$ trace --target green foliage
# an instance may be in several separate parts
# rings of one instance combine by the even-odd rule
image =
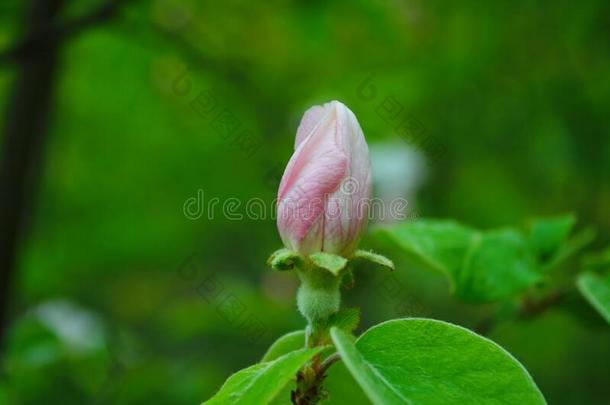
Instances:
[[[385,322],[366,331],[356,342],[345,332],[338,329],[331,330],[332,338],[347,367],[373,403],[382,405],[411,403],[418,404],[450,404],[473,403],[522,404],[544,404],[545,400],[528,373],[518,361],[495,343],[461,327],[439,321],[424,319],[405,319]]]
[[[532,251],[542,272],[547,273],[556,268],[568,259],[580,251],[594,240],[595,233],[592,229],[588,228],[581,231],[571,236],[576,220],[576,216],[572,214],[547,218],[537,218],[530,222],[528,237],[528,242]]]
[[[380,229],[378,233],[394,242],[407,257],[424,267],[442,272],[451,280],[452,290],[457,297],[467,302],[482,303],[507,299],[523,293],[543,279],[545,270],[558,265],[590,243],[593,235],[590,230],[585,230],[572,238],[568,238],[575,220],[573,216],[535,220],[527,237],[519,229],[507,228],[495,230],[479,231],[450,220],[421,220]]]
[[[529,242],[534,252],[539,256],[543,258],[548,258],[557,251],[567,238],[577,220],[573,214],[560,217],[540,219],[532,221],[529,232]]]
[[[269,403],[294,376],[299,369],[312,357],[324,349],[321,347],[309,349],[303,349],[288,353],[274,360],[257,364],[242,370],[232,375],[214,396],[203,404],[212,405],[217,404],[221,405],[230,404],[259,405]]]
[[[525,238],[519,231],[507,229],[482,232],[463,226],[453,221],[419,220],[412,223],[405,223],[381,231],[390,236],[405,253],[428,268],[440,271],[449,277],[452,283],[452,288],[457,297],[469,302],[488,302],[510,297],[524,291],[535,284],[541,277],[536,267],[533,255],[529,249]]]
[[[391,227],[379,229],[380,233],[389,235],[402,250],[406,254],[430,269],[438,270],[455,279],[461,267],[468,249],[480,236],[478,232],[470,228],[461,225],[454,221],[430,220],[421,219],[411,223],[404,223]]]
[[[610,323],[610,274],[605,276],[599,275],[589,272],[580,275],[577,282],[579,290],[586,299],[599,313],[604,319]]]
[[[522,234],[512,229],[485,232],[470,246],[464,258],[463,266],[457,277],[457,294],[466,299],[477,302],[486,302],[505,298],[519,294],[535,284],[541,278],[535,266],[534,259],[527,247],[526,241]]]
[[[596,233],[592,228],[586,228],[568,239],[557,249],[548,261],[542,265],[542,269],[545,273],[558,267],[586,247],[594,240]]]
[[[374,168],[374,189],[403,192],[393,179],[410,180],[416,173],[402,166],[387,152],[420,147],[395,130],[405,116],[420,122],[425,131],[408,135],[438,141],[447,147],[445,156],[427,162],[428,176],[419,179],[406,196],[418,215],[456,219],[479,230],[517,223],[530,216],[575,211],[581,222],[599,229],[599,247],[610,243],[610,140],[606,106],[610,105],[610,43],[607,39],[608,1],[566,2],[488,2],[457,1],[452,3],[377,1],[214,2],[159,0],[129,3],[127,12],[67,34],[62,53],[39,170],[26,226],[21,239],[7,347],[0,361],[0,386],[11,404],[45,403],[192,404],[215,393],[225,377],[261,355],[277,335],[304,327],[294,308],[294,274],[265,271],[264,259],[280,243],[273,219],[229,221],[216,209],[214,218],[187,219],[181,214],[184,201],[204,189],[205,201],[260,198],[270,207],[302,113],[308,106],[335,98],[344,101],[357,115],[372,151],[382,151],[380,163],[394,169],[395,178]],[[583,300],[571,300],[571,295],[536,319],[507,323],[493,329],[493,339],[519,356],[552,404],[607,404],[609,396],[610,328]],[[445,283],[433,274],[402,266],[386,280],[398,280],[400,296],[380,287],[381,271],[370,282],[356,270],[356,285],[342,300],[363,307],[363,326],[403,315],[400,305],[404,297],[418,304],[417,314],[475,326],[490,307],[462,305],[447,296]],[[105,329],[104,342],[94,353],[72,352],[46,334],[24,334],[21,325],[40,304],[61,297],[98,315]],[[211,89],[221,109],[235,116],[243,128],[261,141],[261,149],[247,160],[232,139],[222,138],[211,124],[215,116],[203,117],[190,106],[195,94]],[[0,0],[0,48],[9,50],[26,30],[24,15],[32,1]],[[19,66],[11,63],[0,67],[0,105],[7,116]],[[564,272],[573,278],[579,267],[563,260],[554,266],[538,257],[543,289]],[[328,372],[332,402],[353,404],[358,390],[353,380],[349,398],[332,386],[339,363]],[[61,19],[89,13],[98,1],[68,1]],[[404,114],[391,123],[379,114],[385,101],[397,101]],[[186,69],[190,72],[191,93],[182,96],[173,89],[176,77]],[[202,295],[199,286],[211,276],[219,276],[220,295]],[[255,316],[266,333],[253,342],[245,323]],[[182,278],[179,267],[195,253],[193,278]],[[364,99],[362,80],[372,76],[373,99]],[[226,302],[237,302],[235,317],[226,317]],[[399,264],[400,255],[380,249]],[[592,271],[608,269],[602,261]],[[510,304],[519,305],[519,298],[510,296]]]

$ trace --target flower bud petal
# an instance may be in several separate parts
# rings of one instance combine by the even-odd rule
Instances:
[[[312,107],[305,113],[297,132],[295,140],[295,151],[287,166],[281,181],[278,196],[278,229],[285,246],[304,255],[321,251],[348,256],[355,250],[366,223],[368,203],[371,189],[371,174],[368,148],[361,129],[355,116],[346,106],[336,100],[321,106]]]

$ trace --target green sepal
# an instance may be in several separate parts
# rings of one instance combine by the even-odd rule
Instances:
[[[382,267],[391,271],[395,271],[395,266],[393,262],[385,256],[368,251],[363,250],[359,250],[354,253],[352,260],[359,260],[368,262],[380,267]]]
[[[289,271],[301,266],[303,262],[302,258],[295,252],[285,248],[283,248],[278,250],[271,254],[267,261],[268,265],[273,269],[279,271]]]
[[[341,282],[341,286],[347,290],[349,290],[353,288],[355,284],[355,280],[354,276],[353,271],[350,264],[344,273]]]
[[[309,258],[314,265],[319,268],[326,270],[335,276],[338,276],[341,272],[347,266],[348,260],[341,256],[323,252],[319,252],[310,255]]]

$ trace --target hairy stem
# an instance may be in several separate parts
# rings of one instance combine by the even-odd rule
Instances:
[[[298,272],[301,280],[301,285],[298,292],[297,299],[299,310],[308,321],[306,332],[306,347],[315,347],[324,346],[330,343],[329,330],[329,318],[338,311],[340,304],[340,278],[322,269],[318,269],[312,266],[306,266]],[[314,405],[327,396],[323,384],[328,368],[338,360],[339,356],[335,353],[323,360],[320,354],[313,357],[311,361],[298,372],[296,377],[297,385],[296,389],[291,392],[291,402],[296,405]]]

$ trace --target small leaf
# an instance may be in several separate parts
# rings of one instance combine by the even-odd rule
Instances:
[[[577,285],[581,293],[586,299],[599,313],[605,319],[610,323],[610,274],[604,277],[593,273],[588,272],[580,275],[577,281]]]
[[[313,263],[317,267],[324,269],[336,276],[345,268],[348,262],[345,258],[338,255],[323,252],[319,252],[310,255],[309,258]]]
[[[495,343],[464,328],[441,321],[425,319],[403,319],[385,322],[368,330],[354,344],[352,336],[337,328],[330,329],[333,341],[344,363],[371,401],[375,404],[469,404],[473,403],[516,404],[545,404],[544,398],[528,373],[516,359]]]
[[[594,240],[596,232],[591,228],[587,228],[577,234],[564,243],[564,245],[558,250],[550,261],[544,266],[543,270],[547,272],[556,267],[580,251]]]
[[[414,222],[403,223],[395,226],[380,229],[380,233],[389,235],[402,249],[410,258],[414,259],[429,268],[442,272],[449,276],[457,271],[461,265],[465,254],[469,247],[480,234],[476,230],[461,225],[454,221],[432,220],[421,219]]]
[[[301,349],[305,347],[305,333],[302,329],[298,331],[294,331],[286,334],[277,339],[269,348],[261,360],[261,362],[265,362],[274,360],[283,355],[293,351]]]
[[[529,242],[536,254],[543,258],[548,258],[557,251],[568,237],[576,221],[576,217],[571,214],[558,217],[550,218],[535,219],[530,226],[529,237]]]
[[[292,380],[299,369],[316,354],[322,351],[324,347],[297,350],[282,356],[273,361],[260,363],[237,372],[228,378],[226,382],[214,396],[203,404],[212,405],[219,404],[224,405],[229,404],[252,405],[266,404],[276,396],[288,382]]]
[[[500,300],[520,294],[539,281],[542,277],[539,271],[526,239],[519,231],[512,229],[495,230],[482,232],[463,226],[453,221],[429,220],[421,220],[383,229],[381,235],[388,235],[408,257],[427,268],[441,272],[450,279],[454,294],[466,302],[482,303]]]
[[[357,308],[345,308],[340,310],[336,314],[332,315],[329,321],[329,326],[334,326],[343,330],[349,333],[353,332],[358,326],[360,322],[360,310]]]
[[[302,264],[302,258],[296,253],[288,249],[283,248],[274,252],[269,258],[267,262],[273,270],[282,271],[287,271],[292,270]]]
[[[353,260],[360,260],[375,264],[376,265],[392,271],[396,270],[395,269],[394,263],[389,259],[382,255],[376,254],[372,252],[363,250],[359,250],[354,253]]]

